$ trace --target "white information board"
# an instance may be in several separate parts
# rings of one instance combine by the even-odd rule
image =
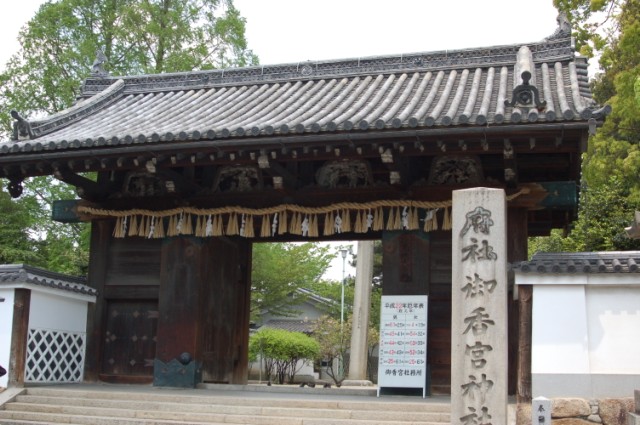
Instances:
[[[403,295],[401,296],[382,296],[381,305],[380,335],[378,376],[378,397],[381,387],[412,388],[423,388],[423,397],[426,397],[427,351],[427,317],[428,295]]]

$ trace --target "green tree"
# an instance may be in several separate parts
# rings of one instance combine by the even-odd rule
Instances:
[[[340,321],[342,304],[342,289],[340,281],[328,280],[321,280],[312,283],[308,287],[312,292],[333,301],[332,303],[319,307],[329,316]],[[355,284],[355,279],[352,277],[345,277],[344,288],[344,318],[349,317],[352,312],[352,308],[354,300]]]
[[[0,224],[0,263],[20,263],[37,264],[40,260],[37,250],[34,249],[38,242],[36,238],[31,234],[30,230],[32,223],[32,217],[22,212],[26,209],[24,200],[13,200],[3,189],[0,193]]]
[[[92,64],[99,49],[104,53],[106,70],[115,75],[184,71],[256,64],[258,59],[247,47],[245,36],[245,21],[230,0],[50,0],[43,4],[35,15],[21,30],[19,36],[20,48],[10,59],[0,77],[0,138],[9,138],[13,121],[9,113],[13,108],[27,118],[36,118],[55,113],[72,105],[80,93],[82,81],[92,73]],[[88,242],[89,226],[85,224],[61,224],[50,221],[52,200],[76,198],[73,189],[49,177],[32,179],[25,183],[24,201],[3,206],[21,209],[13,214],[31,217],[30,228],[34,245],[39,251],[11,260],[27,262],[57,271],[78,274],[86,272],[88,257]],[[7,215],[9,209],[3,208],[0,213]]]
[[[346,356],[350,348],[351,336],[351,320],[347,320],[343,323],[329,316],[323,316],[317,320],[314,326],[312,335],[318,342],[320,347],[319,356],[319,360],[327,364],[326,372],[332,379],[339,387],[348,374],[348,360]]]
[[[590,138],[587,152],[583,156],[581,191],[578,219],[567,235],[555,230],[549,238],[535,238],[530,241],[530,253],[537,250],[548,251],[616,250],[637,247],[637,243],[626,238],[624,230],[633,220],[633,211],[640,207],[640,108],[635,89],[640,73],[640,0],[553,0],[556,7],[567,15],[573,26],[573,32],[581,52],[589,56],[598,55],[601,72],[592,80],[591,86],[597,104],[611,104],[612,112],[595,136]]]
[[[267,312],[278,316],[289,317],[299,314],[295,307],[305,300],[304,295],[296,291],[299,288],[312,288],[314,282],[319,281],[327,269],[332,258],[329,247],[311,243],[257,243],[253,245],[252,268],[251,315],[253,321],[258,321],[261,313]]]
[[[115,75],[128,75],[196,70],[240,66],[257,63],[257,58],[247,47],[245,35],[245,22],[231,0],[62,0],[56,1],[48,0],[19,33],[20,50],[12,56],[0,78],[0,116],[5,132],[10,131],[11,119],[8,112],[13,108],[26,117],[55,113],[70,106],[80,93],[81,84],[90,74],[97,50],[104,52],[106,70]]]
[[[610,251],[640,249],[640,240],[632,240],[626,236],[625,227],[629,226],[635,210],[639,206],[629,201],[629,182],[613,175],[607,182],[591,187],[583,188],[581,195],[581,203],[577,220],[573,224],[569,234],[565,235],[556,230],[548,237],[531,239],[529,245],[529,254],[533,255],[537,251],[548,252]]]

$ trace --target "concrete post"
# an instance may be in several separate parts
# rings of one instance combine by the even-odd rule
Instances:
[[[358,383],[352,381],[360,381],[359,385],[368,384],[372,384],[367,379],[367,341],[371,288],[373,273],[373,241],[358,241],[354,303],[349,368],[348,380],[353,382],[345,383],[343,385],[353,385]]]

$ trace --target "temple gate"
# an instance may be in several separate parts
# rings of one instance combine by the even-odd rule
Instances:
[[[429,295],[428,355],[434,388],[447,392],[451,383],[452,308],[451,208],[453,190],[482,187],[504,190],[507,207],[508,262],[526,259],[526,237],[547,234],[553,228],[566,227],[575,216],[581,156],[592,133],[610,110],[593,105],[588,86],[586,58],[577,56],[565,25],[547,39],[531,43],[452,51],[169,74],[113,77],[97,68],[85,82],[81,97],[73,107],[42,120],[28,121],[15,112],[14,140],[0,145],[0,177],[8,179],[11,196],[20,196],[24,179],[47,174],[76,187],[80,200],[56,204],[53,219],[92,221],[89,284],[101,294],[89,315],[87,378],[123,382],[159,382],[193,360],[204,364],[201,381],[240,383],[246,382],[251,241],[278,241],[380,239],[384,242],[384,294]],[[509,285],[509,389],[525,400],[530,389],[530,288],[521,287],[516,301]],[[97,181],[86,177],[87,172],[97,173]]]

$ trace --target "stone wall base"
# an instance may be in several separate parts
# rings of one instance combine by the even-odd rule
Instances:
[[[552,425],[592,425],[596,424],[609,425],[640,425],[640,419],[636,422],[629,422],[635,408],[633,397],[623,398],[585,399],[579,398],[552,398]],[[540,425],[532,422],[531,404],[518,404],[517,408],[516,425]]]

